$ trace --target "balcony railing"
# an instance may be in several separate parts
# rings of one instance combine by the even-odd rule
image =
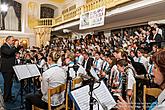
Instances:
[[[89,3],[77,8],[66,13],[58,16],[59,17],[54,18],[50,18],[40,19],[38,23],[39,26],[56,26],[61,24],[64,23],[74,20],[79,19],[81,14],[82,13],[87,12],[100,7],[104,6],[107,8],[105,9],[110,9],[122,4],[126,3],[130,1],[134,1],[132,0],[94,0],[96,1],[89,2]]]
[[[46,26],[52,26],[53,25],[53,21],[52,18],[43,18],[45,19],[40,19],[38,23],[40,27],[41,26],[43,25]]]

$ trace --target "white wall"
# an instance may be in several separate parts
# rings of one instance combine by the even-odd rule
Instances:
[[[36,36],[34,34],[30,33],[14,32],[12,31],[0,31],[0,38],[3,38],[1,39],[5,38],[10,35],[14,36],[16,39],[28,39],[29,46],[34,46],[36,41],[34,40],[36,40],[34,36]],[[2,44],[1,43],[1,45],[2,45]]]
[[[63,6],[63,10],[72,6],[76,4],[76,7],[79,7],[85,4],[86,2],[86,0],[65,0],[65,2]]]

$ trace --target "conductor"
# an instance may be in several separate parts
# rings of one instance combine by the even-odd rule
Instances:
[[[14,41],[15,41],[13,36],[8,36],[7,38],[6,36],[6,41],[1,47],[1,69],[2,75],[4,79],[4,93],[3,97],[5,102],[6,102],[12,99],[12,80],[14,73],[14,71],[12,67],[13,66],[15,65],[15,54],[18,50],[17,48],[18,44],[15,44],[14,46]]]

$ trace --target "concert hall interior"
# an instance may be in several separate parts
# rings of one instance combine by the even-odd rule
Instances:
[[[165,0],[0,0],[0,110],[165,110],[165,12]]]

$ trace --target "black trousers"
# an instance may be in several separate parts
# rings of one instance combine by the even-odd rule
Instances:
[[[4,96],[3,94],[4,101],[9,101],[12,97],[12,88],[13,78],[14,72],[12,71],[8,71],[10,72],[2,72],[2,74],[4,81]]]
[[[41,98],[42,98],[42,94],[40,93],[33,94],[31,93],[27,95],[26,94],[25,100],[26,110],[32,110],[32,105],[33,105],[42,109],[48,109],[48,103],[44,102]]]

